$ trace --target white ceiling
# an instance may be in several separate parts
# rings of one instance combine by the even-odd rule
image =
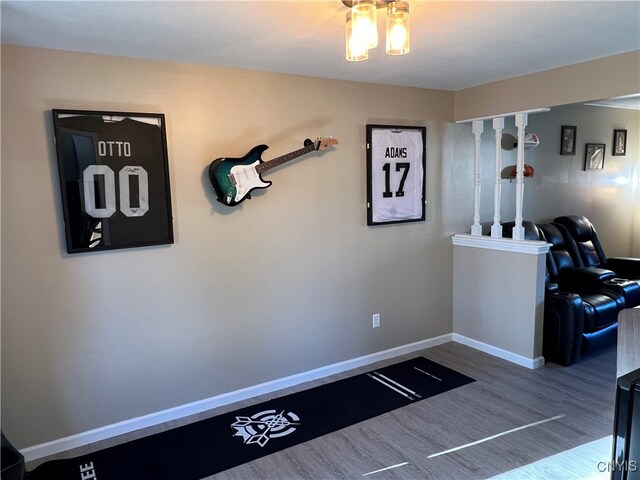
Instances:
[[[1,43],[126,56],[224,66],[347,80],[450,90],[454,91],[507,78],[640,49],[640,1],[429,1],[411,0],[412,43],[410,55],[396,57],[385,55],[383,46],[377,46],[367,62],[351,63],[344,60],[344,21],[347,8],[338,0],[316,1],[154,1],[1,1]],[[383,34],[383,15],[379,15],[379,31]]]

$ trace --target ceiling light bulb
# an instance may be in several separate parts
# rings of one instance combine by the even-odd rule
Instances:
[[[351,8],[353,27],[353,35],[362,40],[358,41],[366,42],[367,48],[371,49],[376,47],[378,43],[377,22],[377,12],[374,0],[355,0]]]
[[[400,25],[393,25],[390,30],[388,44],[389,45],[388,49],[392,51],[397,51],[402,50],[407,38],[407,34],[405,29]]]
[[[368,59],[368,50],[366,42],[361,38],[353,34],[353,27],[351,10],[346,14],[345,33],[346,57],[347,61],[363,61]]]
[[[409,7],[408,2],[397,0],[390,3],[387,8],[386,31],[386,53],[390,55],[402,55],[410,52],[410,24]]]

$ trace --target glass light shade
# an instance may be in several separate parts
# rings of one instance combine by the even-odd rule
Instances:
[[[376,5],[374,0],[354,0],[351,8],[353,29],[353,36],[358,37],[360,42],[366,42],[367,48],[371,49],[376,47],[378,43],[377,20],[377,12]]]
[[[346,15],[345,32],[346,60],[354,62],[368,60],[368,49],[366,43],[361,39],[353,35],[352,22],[352,15],[350,10]]]
[[[389,4],[387,8],[386,29],[386,53],[390,55],[401,55],[409,53],[410,49],[410,19],[408,2],[397,0]]]

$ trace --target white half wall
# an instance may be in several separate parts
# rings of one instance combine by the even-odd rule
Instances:
[[[457,234],[453,238],[453,334],[465,337],[467,345],[507,358],[501,351],[511,352],[514,358],[526,359],[530,368],[541,365],[544,298],[545,256],[549,245],[539,241],[516,241],[509,239],[497,239],[490,237]]]

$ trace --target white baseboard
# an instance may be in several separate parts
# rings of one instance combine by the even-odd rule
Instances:
[[[464,336],[456,333],[452,333],[452,340],[470,347],[517,364],[531,369],[535,369],[543,366],[545,361],[542,356],[533,359],[487,344]]]
[[[219,407],[314,380],[364,366],[380,361],[421,350],[452,341],[452,334],[445,334],[440,336],[397,347],[282,378],[161,411],[127,420],[59,439],[29,447],[20,450],[27,462],[99,441],[159,424],[183,418]]]

